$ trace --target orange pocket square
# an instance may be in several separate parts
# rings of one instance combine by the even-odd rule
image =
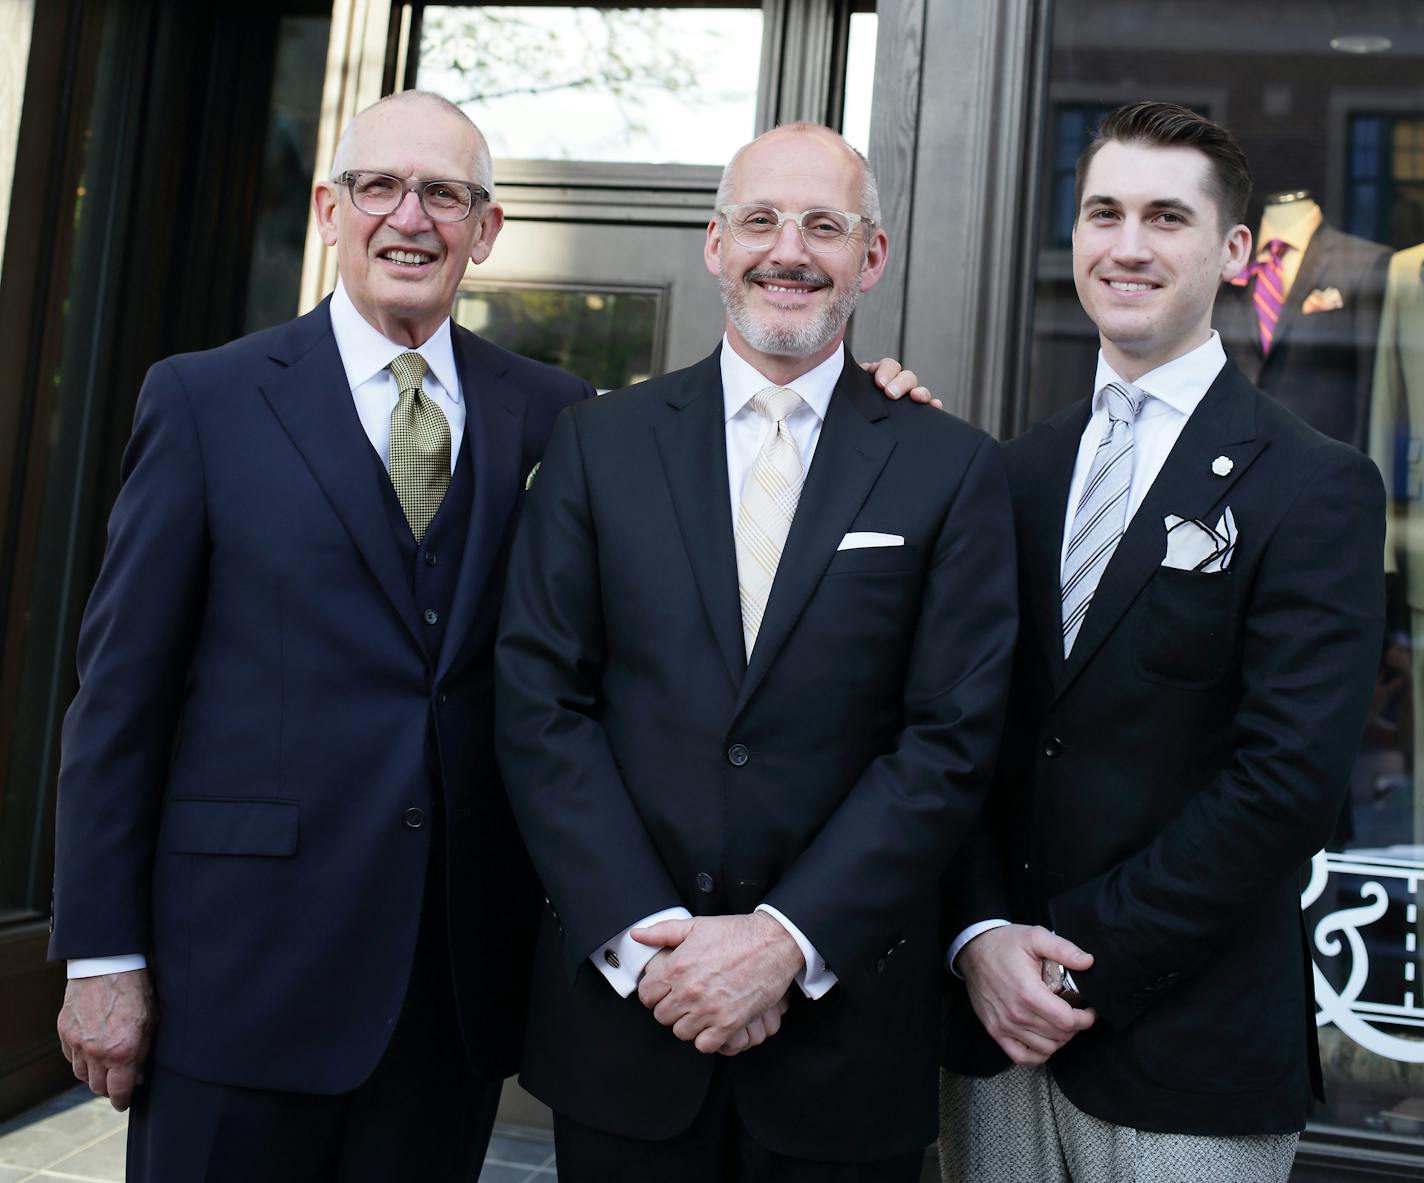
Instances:
[[[1305,299],[1302,306],[1302,314],[1309,315],[1314,313],[1341,309],[1344,305],[1343,299],[1339,289],[1332,287],[1324,289],[1316,289],[1310,292]]]

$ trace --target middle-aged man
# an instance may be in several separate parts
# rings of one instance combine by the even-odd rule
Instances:
[[[1073,258],[1077,291],[1102,343],[1090,395],[1006,446],[1020,559],[1022,628],[1003,752],[982,840],[971,844],[951,892],[955,966],[968,985],[948,1037],[941,1153],[946,1181],[1285,1181],[1319,1076],[1309,958],[1300,913],[1298,871],[1332,832],[1362,728],[1382,642],[1384,494],[1377,469],[1354,450],[1325,438],[1250,385],[1227,358],[1209,323],[1216,289],[1249,259],[1250,231],[1241,224],[1251,184],[1247,163],[1228,132],[1180,106],[1141,102],[1112,112],[1078,162]]]
[[[497,348],[449,322],[453,298],[468,263],[486,260],[502,224],[485,140],[459,109],[434,95],[406,92],[378,102],[353,119],[313,200],[324,240],[337,248],[340,281],[334,295],[306,316],[207,353],[170,358],[152,369],[141,394],[105,559],[80,638],[81,689],[64,723],[52,956],[72,960],[59,1034],[77,1076],[123,1109],[133,1094],[129,1181],[473,1180],[478,1174],[502,1079],[516,1064],[539,895],[513,827],[492,754],[494,636],[512,521],[558,410],[593,393],[585,382]],[[157,1021],[145,1086],[133,1091]]]
[[[499,754],[516,815],[550,899],[539,937],[523,1083],[553,1107],[560,1177],[565,1183],[915,1181],[933,1127],[940,959],[937,880],[973,817],[996,749],[1016,622],[1011,526],[998,447],[958,419],[884,401],[842,348],[845,325],[858,296],[878,281],[887,258],[874,181],[863,159],[831,130],[801,123],[769,132],[741,150],[725,171],[704,254],[727,308],[724,343],[697,366],[575,408],[557,422],[515,540],[497,657]]]

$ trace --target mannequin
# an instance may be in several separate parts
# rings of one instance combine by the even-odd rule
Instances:
[[[1372,373],[1389,251],[1387,247],[1341,232],[1330,226],[1309,189],[1272,192],[1265,199],[1256,246],[1256,259],[1269,258],[1268,242],[1277,238],[1290,246],[1281,258],[1284,298],[1268,353],[1263,350],[1251,284],[1222,286],[1213,319],[1229,355],[1249,379],[1320,431],[1363,450],[1367,445]]]

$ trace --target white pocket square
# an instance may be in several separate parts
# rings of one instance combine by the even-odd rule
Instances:
[[[1175,569],[1203,573],[1221,573],[1228,570],[1233,557],[1238,535],[1231,508],[1227,507],[1214,530],[1199,520],[1190,520],[1174,515],[1167,515],[1164,520],[1167,533],[1167,547],[1162,566]]]
[[[869,531],[865,532],[850,532],[844,535],[837,549],[841,551],[865,548],[903,546],[904,542],[903,536],[885,533]]]

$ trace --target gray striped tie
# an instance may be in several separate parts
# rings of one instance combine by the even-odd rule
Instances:
[[[1125,530],[1133,465],[1133,422],[1146,395],[1139,388],[1123,383],[1110,383],[1104,390],[1110,425],[1097,448],[1075,515],[1062,571],[1062,610],[1064,657],[1069,655],[1100,579]]]

